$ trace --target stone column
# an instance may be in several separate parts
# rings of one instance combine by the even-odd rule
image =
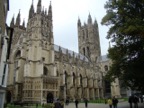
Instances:
[[[89,93],[89,88],[86,88],[86,98],[89,99],[90,98]]]
[[[82,98],[82,88],[79,88],[78,91],[79,98]]]
[[[90,91],[90,98],[95,99],[94,89],[93,87]]]
[[[99,87],[97,90],[97,97],[100,98]]]
[[[100,88],[100,97],[103,98],[103,90],[104,89]]]
[[[40,101],[42,106],[43,100],[43,79],[41,79],[41,99],[40,97],[41,100]]]

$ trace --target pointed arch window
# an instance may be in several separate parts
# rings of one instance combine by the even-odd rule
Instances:
[[[85,48],[83,48],[83,53],[85,57]]]
[[[59,76],[59,73],[57,69],[56,74],[56,76]]]
[[[75,81],[76,77],[74,71],[73,73],[73,84],[75,87]]]
[[[83,39],[85,39],[85,31],[83,30],[82,29]]]
[[[65,85],[67,85],[67,78],[68,76],[66,70],[65,73],[65,80],[64,78],[65,82]]]
[[[66,94],[67,96],[67,81],[68,75],[66,71],[65,71],[64,75],[65,73],[65,77],[63,78],[65,78],[65,82]]]
[[[48,74],[48,70],[45,66],[44,68],[43,75],[47,76]]]
[[[90,51],[88,46],[87,49],[87,54],[90,58]]]
[[[82,86],[83,85],[82,80],[82,75],[80,73],[80,85]]]

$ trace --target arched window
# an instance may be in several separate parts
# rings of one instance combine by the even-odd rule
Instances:
[[[108,71],[108,66],[106,64],[104,67],[105,71]]]
[[[85,56],[85,48],[83,48],[83,53]]]
[[[83,85],[82,80],[82,75],[80,73],[80,85],[82,86]]]
[[[59,73],[57,69],[56,74],[56,76],[59,76]]]
[[[75,73],[73,71],[73,84],[75,87]]]
[[[85,32],[86,31],[82,30],[83,35],[83,39],[85,39]]]
[[[87,53],[89,57],[90,55],[90,51],[88,46],[87,48]]]
[[[65,70],[65,85],[67,85],[67,72]]]
[[[43,71],[43,75],[47,75],[46,76],[48,75],[48,70],[45,66],[43,70],[45,71]]]

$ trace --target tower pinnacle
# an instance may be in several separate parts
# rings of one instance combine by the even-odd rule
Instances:
[[[81,27],[81,22],[79,16],[78,18],[78,22],[77,23],[78,27]]]
[[[52,19],[52,11],[51,0],[50,3],[48,13],[48,17],[51,21]]]
[[[92,24],[92,19],[90,14],[89,12],[88,20],[88,24]]]
[[[41,13],[41,0],[39,0],[37,6],[37,13]]]
[[[23,23],[22,26],[25,27],[25,19],[23,19]]]
[[[16,19],[16,25],[19,26],[20,24],[20,10],[19,8],[19,12]]]
[[[98,26],[98,24],[96,19],[95,18],[94,24],[97,28]]]
[[[32,17],[34,13],[33,0],[32,1],[32,2],[29,12],[29,19],[32,18]]]
[[[14,27],[14,14],[10,24],[10,27]]]

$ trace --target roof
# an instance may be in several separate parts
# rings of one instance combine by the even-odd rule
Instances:
[[[103,56],[99,56],[97,60],[97,62],[104,62],[109,60],[109,59],[107,55],[101,55]]]
[[[66,53],[70,54],[70,55],[75,57],[76,58],[80,58],[80,60],[85,60],[83,61],[89,62],[88,58],[85,56],[79,53],[77,53],[73,51],[67,49],[57,45],[54,45],[54,50],[58,52],[62,51],[63,54],[68,54]]]

